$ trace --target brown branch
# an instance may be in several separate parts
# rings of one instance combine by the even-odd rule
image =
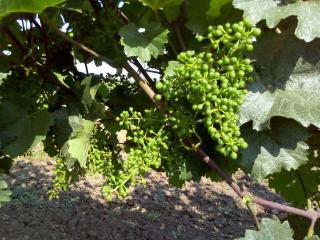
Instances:
[[[142,74],[150,85],[154,87],[154,85],[155,85],[153,80],[152,79],[144,68],[136,58],[133,58],[132,60],[135,66],[137,66],[137,67]]]
[[[177,22],[178,21],[173,21],[171,24],[172,28],[175,33],[177,37],[182,50],[182,51],[186,51],[187,47],[186,49],[186,45],[183,37],[180,30],[178,25]]]
[[[89,48],[75,40],[71,38],[57,28],[48,18],[43,16],[42,18],[47,25],[51,27],[51,28],[54,32],[65,40],[69,42],[73,45],[86,52],[93,56],[102,60],[109,64],[110,66],[115,67],[115,66],[111,60],[99,54],[93,50]]]
[[[164,106],[162,102],[160,101],[155,100],[155,97],[156,93],[151,89],[149,85],[145,83],[145,82],[136,71],[132,68],[128,62],[127,61],[124,65],[124,69],[128,70],[127,71],[133,78],[141,88],[149,97],[159,109],[163,109]]]

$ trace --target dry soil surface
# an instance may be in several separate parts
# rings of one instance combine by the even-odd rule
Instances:
[[[224,182],[213,182],[209,179],[203,178],[200,183],[189,183],[181,189],[176,189],[169,186],[165,174],[152,172],[148,176],[148,185],[136,187],[126,199],[107,203],[101,195],[99,187],[102,183],[102,179],[98,176],[91,176],[72,185],[69,191],[61,196],[60,200],[48,201],[46,193],[51,184],[54,165],[54,160],[39,160],[32,158],[23,158],[16,161],[15,165],[7,179],[11,186],[13,200],[0,210],[0,240],[30,239],[34,240],[57,239],[61,240],[108,239],[142,239],[159,240],[164,239],[203,240],[207,239],[216,240],[222,240],[235,239],[244,235],[245,229],[255,229],[254,221],[240,199],[236,195]],[[263,185],[255,182],[239,171],[232,177],[243,187],[261,197],[280,202],[282,201],[279,197]],[[258,217],[270,217],[274,218],[280,214],[273,210],[267,210],[257,207]]]

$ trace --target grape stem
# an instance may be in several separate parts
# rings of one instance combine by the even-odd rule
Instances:
[[[320,217],[320,212],[309,210],[305,210],[289,206],[268,200],[252,195],[252,202],[261,206],[279,210],[280,211],[301,216],[307,218],[311,221],[310,226],[308,230],[308,236],[312,236],[314,232],[314,228],[315,224]],[[247,194],[234,182],[232,178],[225,173],[203,149],[199,147],[195,147],[195,144],[191,137],[188,137],[183,140],[187,145],[191,146],[200,158],[215,172],[234,190],[239,197],[243,199]],[[148,96],[156,106],[159,109],[163,111],[165,106],[164,102],[155,100],[155,96],[156,94],[153,90],[140,76],[131,66],[128,62],[125,62],[124,67],[127,71],[133,78],[140,87]],[[110,60],[78,42],[70,38],[63,33],[59,31],[59,35],[71,43],[77,46],[88,53],[97,58],[100,58],[110,64]]]

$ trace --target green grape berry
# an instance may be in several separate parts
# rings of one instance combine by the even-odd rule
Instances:
[[[163,98],[162,97],[160,94],[157,94],[155,97],[156,100],[159,101]]]
[[[258,28],[253,28],[252,31],[253,35],[256,37],[260,36],[261,34],[261,30]]]

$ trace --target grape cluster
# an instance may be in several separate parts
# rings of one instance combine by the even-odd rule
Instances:
[[[112,170],[112,152],[109,147],[108,136],[108,132],[99,125],[94,128],[93,135],[91,139],[90,140],[90,147],[88,152],[87,165],[87,172],[90,174],[101,173],[99,174],[108,175]]]
[[[57,157],[56,160],[57,164],[54,171],[54,177],[53,184],[52,188],[48,191],[48,196],[50,200],[59,198],[60,193],[65,191],[68,189],[71,177],[70,172],[69,172],[67,167],[65,164],[64,160],[61,158]]]
[[[157,82],[156,87],[158,90],[172,106],[181,105],[186,103],[188,109],[192,109],[197,117],[197,122],[201,121],[206,127],[211,137],[217,141],[217,149],[220,153],[233,159],[238,157],[237,152],[239,148],[246,148],[247,144],[241,136],[240,130],[238,124],[239,117],[238,114],[239,109],[244,100],[244,95],[248,92],[245,88],[246,84],[254,79],[248,75],[253,71],[250,59],[244,57],[244,52],[253,50],[252,43],[254,38],[260,35],[260,30],[252,27],[249,20],[245,19],[232,25],[228,23],[223,26],[209,27],[207,36],[197,36],[198,41],[205,41],[209,42],[210,48],[206,51],[198,53],[194,51],[188,51],[180,53],[177,58],[180,66],[174,69],[174,74],[165,76],[164,81]]]
[[[134,186],[139,183],[144,184],[145,182],[144,175],[153,169],[157,169],[162,165],[164,160],[166,161],[168,166],[177,159],[170,147],[174,145],[170,141],[171,137],[171,133],[167,131],[163,119],[163,115],[155,109],[146,109],[144,114],[133,110],[130,106],[129,111],[123,111],[117,119],[116,119],[121,127],[127,130],[126,145],[129,149],[128,153],[128,157],[119,164],[119,169],[112,174],[107,180],[106,184],[102,189],[104,194],[108,199],[112,199],[113,195],[117,194],[119,198],[124,197],[128,194],[130,186]]]
[[[47,110],[50,104],[54,103],[56,100],[56,93],[55,88],[43,80],[31,69],[21,66],[21,68],[13,70],[12,72],[2,79],[2,84],[0,84],[0,94],[2,99],[0,100],[12,98],[12,94],[19,96],[19,99],[29,100],[31,104],[30,103],[29,112],[40,110]]]

